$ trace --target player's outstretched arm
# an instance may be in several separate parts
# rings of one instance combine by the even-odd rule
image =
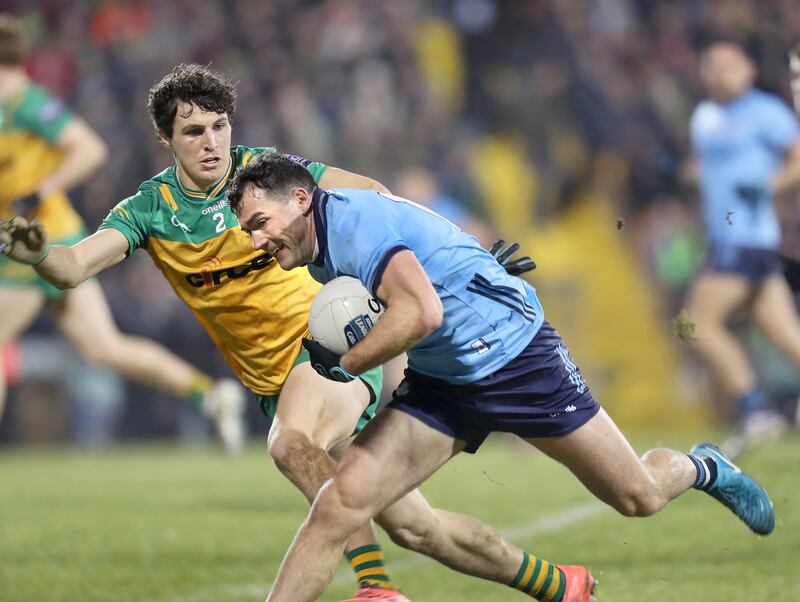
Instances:
[[[374,179],[351,172],[338,168],[332,167],[328,167],[322,176],[319,182],[319,186],[324,189],[341,188],[364,189],[389,194],[390,191],[382,184]]]
[[[389,360],[417,344],[440,326],[443,319],[443,307],[441,301],[423,268],[411,250],[403,250],[395,254],[388,263],[376,292],[379,299],[386,303],[387,309],[365,338],[342,356],[340,365],[352,374],[360,374]]]
[[[74,288],[87,279],[123,260],[129,247],[126,237],[120,232],[111,228],[99,231],[71,246],[51,245],[46,256],[41,262],[34,266],[37,273],[43,278],[60,289]]]
[[[102,230],[70,247],[59,245],[49,245],[46,233],[42,225],[36,221],[30,222],[20,216],[15,216],[0,223],[0,253],[20,263],[32,265],[40,276],[58,288],[73,288],[90,277],[124,259],[128,246],[128,242],[125,236],[117,230],[111,229]]]

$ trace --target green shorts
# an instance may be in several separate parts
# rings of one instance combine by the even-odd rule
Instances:
[[[380,396],[382,385],[382,367],[378,366],[360,375],[359,379],[366,385],[370,392],[371,402],[365,409],[358,421],[353,434],[359,433],[375,415],[377,411],[380,400]],[[263,413],[268,419],[273,420],[276,412],[279,395],[260,395],[256,394],[256,399]],[[294,366],[310,361],[310,357],[308,351],[303,347],[300,353],[294,364]]]
[[[32,266],[27,265],[16,262],[4,256],[0,256],[0,287],[9,287],[36,288],[40,289],[48,300],[58,300],[67,292],[59,289],[42,278],[37,274]],[[87,235],[83,230],[72,236],[52,241],[52,244],[56,244],[68,246],[77,243]]]

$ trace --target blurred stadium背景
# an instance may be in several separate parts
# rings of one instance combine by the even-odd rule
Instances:
[[[145,109],[148,88],[178,62],[209,63],[238,82],[238,105],[233,143],[271,146],[376,178],[395,190],[410,170],[427,174],[447,201],[478,228],[518,242],[540,264],[533,277],[552,322],[562,331],[597,396],[623,424],[702,424],[709,418],[707,379],[669,328],[702,250],[695,192],[683,185],[681,169],[688,152],[688,117],[703,93],[696,70],[699,47],[712,36],[725,35],[741,41],[757,60],[761,86],[788,98],[787,53],[800,26],[800,8],[794,2],[576,2],[470,0],[387,2],[177,2],[127,1],[70,3],[14,0],[9,9],[21,18],[28,45],[27,71],[97,128],[112,150],[108,165],[71,196],[92,231],[113,205],[135,192],[139,183],[170,164],[171,158],[154,134]],[[121,330],[154,337],[214,375],[227,370],[217,350],[142,252],[100,277]],[[126,392],[113,431],[119,437],[171,436],[187,420],[181,406],[150,390],[116,382]],[[799,256],[798,211],[786,209],[785,248]],[[780,396],[796,384],[770,361],[768,368]],[[9,424],[19,411],[13,391],[9,416],[0,429],[3,441],[15,440]],[[51,326],[45,319],[32,334],[49,340]],[[264,432],[258,413],[252,412],[253,429]]]
[[[26,71],[88,122],[110,146],[109,162],[69,196],[92,233],[115,204],[136,192],[138,185],[174,162],[155,134],[146,111],[148,89],[178,63],[210,64],[239,85],[232,143],[276,148],[377,179],[393,191],[435,209],[489,245],[495,237],[517,242],[539,267],[527,276],[536,287],[550,322],[561,332],[594,395],[641,448],[657,441],[687,449],[697,435],[722,435],[730,425],[718,416],[711,379],[689,345],[672,331],[704,249],[698,194],[687,176],[690,115],[705,94],[697,70],[702,45],[719,37],[740,42],[758,66],[757,86],[790,101],[787,52],[800,40],[800,3],[795,0],[260,0],[2,0],[0,10],[20,18],[26,43]],[[80,361],[46,313],[1,355],[12,387],[0,428],[2,486],[15,493],[0,504],[0,600],[232,600],[261,598],[308,506],[272,465],[264,448],[268,424],[254,402],[246,410],[252,444],[235,464],[206,449],[210,428],[198,411],[159,391],[133,384]],[[769,540],[756,539],[705,499],[690,494],[643,529],[602,509],[564,469],[540,455],[523,453],[500,439],[474,458],[458,459],[424,488],[431,501],[453,510],[471,512],[546,556],[601,568],[600,600],[797,600],[800,594],[790,561],[798,548],[798,441],[793,437],[755,452],[747,464],[773,494],[780,523]],[[120,330],[155,339],[216,378],[231,375],[221,353],[142,250],[99,276]],[[389,546],[388,565],[416,599],[504,600],[515,595],[492,585],[474,582]],[[800,384],[790,365],[745,322],[738,321],[766,393],[776,401],[796,400]],[[785,255],[800,259],[800,198],[779,205]],[[325,600],[351,592],[352,576],[341,571]],[[103,449],[100,455],[31,447],[74,444]],[[384,401],[400,378],[402,360],[386,369]]]

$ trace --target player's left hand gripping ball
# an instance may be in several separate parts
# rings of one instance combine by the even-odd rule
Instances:
[[[517,276],[523,273],[531,271],[536,268],[536,263],[529,256],[525,256],[512,260],[511,257],[520,248],[517,242],[509,244],[506,248],[504,239],[500,239],[495,242],[489,251],[496,259],[501,266],[505,269],[508,274]]]
[[[40,263],[47,256],[49,249],[46,232],[40,223],[36,222],[29,223],[25,218],[15,216],[7,220],[0,222],[0,254],[5,255],[18,262],[33,265]]]
[[[302,343],[305,349],[309,352],[311,365],[319,374],[328,379],[339,382],[349,382],[358,377],[352,374],[341,366],[341,356],[326,348],[318,342],[311,339],[304,339]]]

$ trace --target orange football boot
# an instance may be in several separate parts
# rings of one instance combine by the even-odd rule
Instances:
[[[566,588],[561,602],[594,602],[594,589],[598,582],[593,577],[589,569],[585,567],[576,565],[569,566],[558,565],[558,567],[564,574],[566,578]]]
[[[380,587],[379,585],[365,583],[360,585],[359,589],[356,593],[353,598],[341,602],[362,602],[365,600],[378,600],[386,602],[411,602],[408,598],[399,591]]]

